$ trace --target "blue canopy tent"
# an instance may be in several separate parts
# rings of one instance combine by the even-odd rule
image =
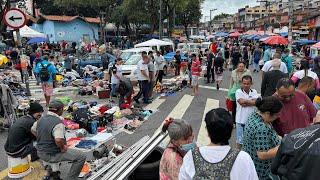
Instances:
[[[258,40],[269,37],[269,35],[265,34],[263,35],[256,35],[251,39],[254,40]]]
[[[223,32],[219,32],[214,35],[216,37],[226,37],[230,34],[229,33]]]
[[[319,41],[305,39],[301,39],[293,42],[295,43],[293,44],[304,45],[309,45],[317,43]]]
[[[39,37],[35,37],[37,38],[32,38],[26,43],[28,44],[32,44],[44,42],[47,42],[49,40],[47,38]]]

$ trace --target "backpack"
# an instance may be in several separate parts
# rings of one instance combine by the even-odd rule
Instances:
[[[42,82],[46,82],[49,81],[51,74],[48,69],[51,64],[50,63],[46,65],[45,66],[42,62],[41,65],[42,67],[39,74],[40,76],[40,78]]]

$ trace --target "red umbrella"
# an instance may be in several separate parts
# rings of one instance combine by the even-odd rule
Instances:
[[[229,33],[229,37],[239,37],[241,34],[238,32],[234,32],[230,34]]]
[[[311,46],[314,48],[320,49],[320,42],[317,43]]]
[[[288,45],[288,43],[289,43],[287,39],[281,36],[271,36],[263,42],[266,44],[273,45]]]

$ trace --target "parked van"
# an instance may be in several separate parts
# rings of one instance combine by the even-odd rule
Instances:
[[[150,51],[151,51],[153,50],[149,47],[138,47],[140,48],[135,48],[123,50],[120,56],[120,59],[121,57],[123,61],[127,61],[131,56],[136,54],[140,54],[144,51],[146,51],[148,53]]]

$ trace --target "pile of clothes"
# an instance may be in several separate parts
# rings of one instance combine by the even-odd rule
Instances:
[[[78,101],[74,102],[70,99],[66,97],[62,97],[63,102],[66,106],[66,112],[64,115],[64,123],[67,128],[73,130],[80,129],[84,129],[90,134],[95,134],[103,129],[107,129],[112,132],[118,131],[123,129],[123,128],[128,130],[133,131],[141,125],[143,121],[149,118],[153,112],[149,110],[145,110],[141,108],[133,108],[129,107],[125,109],[120,109],[116,104],[112,102],[108,102],[103,104],[99,104],[95,101],[90,102],[82,101]]]
[[[160,95],[161,97],[174,96],[176,93],[177,92],[181,91],[188,86],[188,81],[181,77],[177,77],[177,78],[167,80],[163,80],[163,83],[161,84],[157,84],[155,87],[156,92],[160,93]]]

